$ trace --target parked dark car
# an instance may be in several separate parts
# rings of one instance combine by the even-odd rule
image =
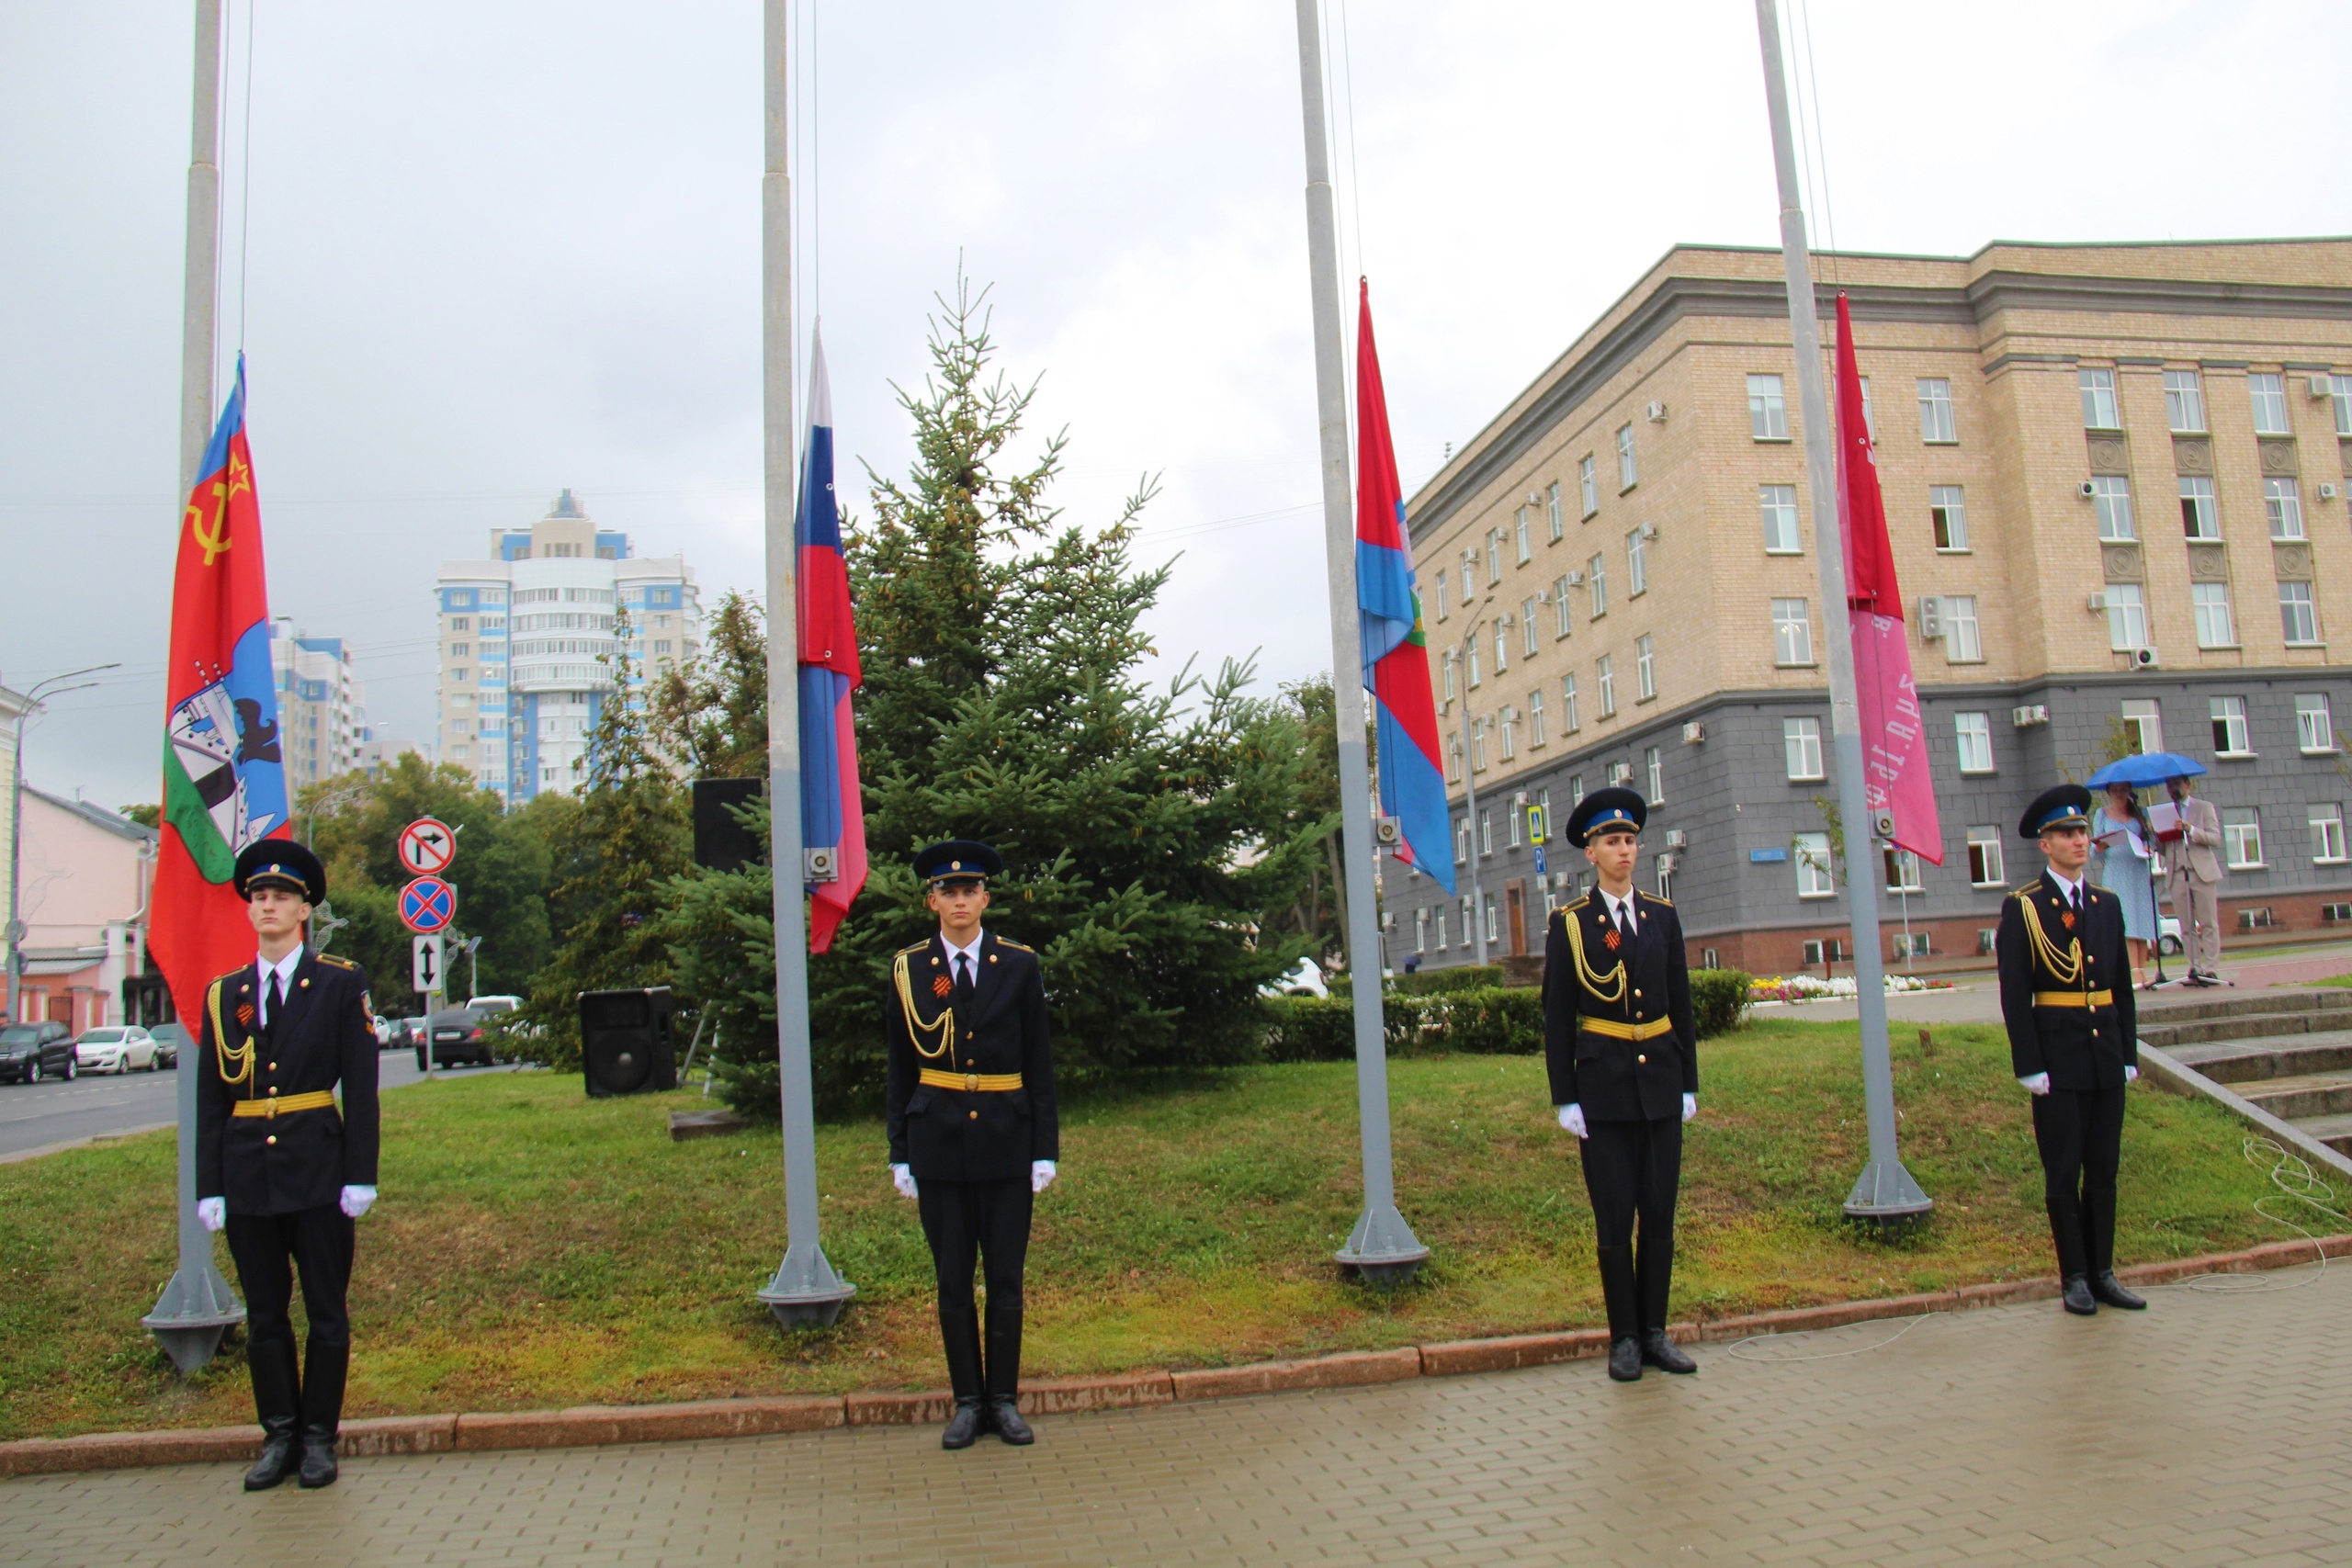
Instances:
[[[420,1070],[428,1070],[434,1066],[470,1064],[488,1066],[496,1062],[481,1024],[492,1014],[486,1010],[467,1007],[435,1011],[424,1020],[424,1037],[417,1044],[417,1064]]]
[[[0,1028],[0,1082],[37,1083],[47,1077],[71,1080],[76,1076],[76,1055],[72,1032],[62,1021],[22,1023]]]

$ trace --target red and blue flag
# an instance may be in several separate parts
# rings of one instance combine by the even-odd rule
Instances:
[[[799,708],[804,845],[833,850],[837,880],[806,884],[810,899],[809,951],[823,953],[867,877],[868,867],[852,700],[863,680],[836,496],[830,385],[820,330],[812,335],[809,417],[796,523],[797,590]]]
[[[1396,858],[1433,877],[1450,895],[1454,892],[1449,810],[1424,630],[1421,624],[1406,519],[1374,336],[1367,282],[1360,283],[1356,572],[1363,684],[1375,697],[1375,733],[1381,810],[1398,823],[1402,840]]]

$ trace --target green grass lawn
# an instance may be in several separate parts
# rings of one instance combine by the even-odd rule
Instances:
[[[387,1094],[381,1201],[359,1228],[351,1415],[541,1407],[761,1393],[940,1386],[927,1258],[912,1206],[890,1190],[878,1122],[823,1127],[819,1150],[826,1247],[860,1293],[834,1330],[785,1336],[752,1299],[784,1248],[783,1193],[774,1130],[672,1145],[665,1113],[689,1095],[587,1101],[576,1077],[531,1074],[458,1077]],[[1030,1376],[1182,1367],[1601,1322],[1574,1141],[1553,1124],[1539,1058],[1454,1055],[1392,1064],[1399,1203],[1434,1257],[1415,1286],[1386,1295],[1341,1280],[1329,1260],[1359,1207],[1352,1066],[1321,1063],[1206,1073],[1067,1095],[1061,1180],[1040,1202],[1029,1270]],[[1702,1111],[1687,1142],[1675,1313],[1707,1316],[2047,1273],[2052,1268],[2028,1118],[1996,1029],[1951,1026],[1894,1053],[1905,1160],[1939,1204],[1929,1224],[1894,1242],[1858,1233],[1838,1213],[1866,1146],[1854,1026],[1771,1020],[1702,1046]],[[148,1134],[0,1168],[0,1437],[250,1420],[241,1346],[182,1384],[138,1323],[174,1267],[172,1139]],[[2279,1239],[2250,1206],[2266,1189],[2225,1113],[2141,1087],[2131,1097],[2118,1252],[2127,1264]]]

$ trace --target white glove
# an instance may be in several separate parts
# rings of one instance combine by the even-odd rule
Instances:
[[[339,1206],[345,1215],[356,1220],[363,1216],[378,1196],[377,1188],[373,1186],[346,1185],[341,1189]]]
[[[2034,1096],[2044,1096],[2051,1092],[2051,1080],[2047,1071],[2020,1077],[2017,1080]]]
[[[1031,1177],[1033,1195],[1041,1193],[1056,1179],[1057,1173],[1057,1162],[1049,1160],[1036,1160],[1032,1162]]]
[[[225,1198],[212,1197],[199,1200],[197,1205],[197,1214],[200,1224],[209,1233],[218,1233],[225,1227]]]
[[[2127,1084],[2136,1080],[2140,1075],[2138,1067],[2134,1065],[2127,1064],[2124,1070]]]
[[[1560,1126],[1581,1139],[1589,1137],[1588,1126],[1579,1103],[1572,1103],[1558,1108],[1558,1119]]]
[[[897,1190],[905,1198],[913,1199],[918,1196],[918,1185],[908,1164],[894,1164],[890,1167],[892,1182]]]
[[[1685,1123],[1694,1118],[1698,1111],[1697,1096],[1687,1093],[1681,1097],[1681,1119]]]

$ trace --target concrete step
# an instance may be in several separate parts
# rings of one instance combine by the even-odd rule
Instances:
[[[2245,1086],[2239,1091],[2246,1100],[2285,1121],[2295,1122],[2352,1113],[2352,1072],[2309,1074],[2265,1080]]]
[[[2173,1058],[2218,1082],[2234,1084],[2352,1069],[2352,1031],[2338,1030],[2305,1034],[2163,1046]],[[2142,1037],[2147,1043],[2162,1045],[2143,1029]]]
[[[2168,987],[2159,991],[2140,993],[2138,1010],[2142,1023],[2178,1024],[2211,1020],[2277,1014],[2324,1012],[2352,1014],[2352,987],[2324,987],[2210,991]]]
[[[2348,1015],[2317,1011],[2274,1011],[2176,1022],[2143,1011],[2138,1017],[2140,1039],[2166,1049],[2214,1043],[2290,1037],[2344,1028]]]
[[[2340,1153],[2352,1156],[2352,1113],[2303,1119],[2295,1123],[2299,1129]]]

